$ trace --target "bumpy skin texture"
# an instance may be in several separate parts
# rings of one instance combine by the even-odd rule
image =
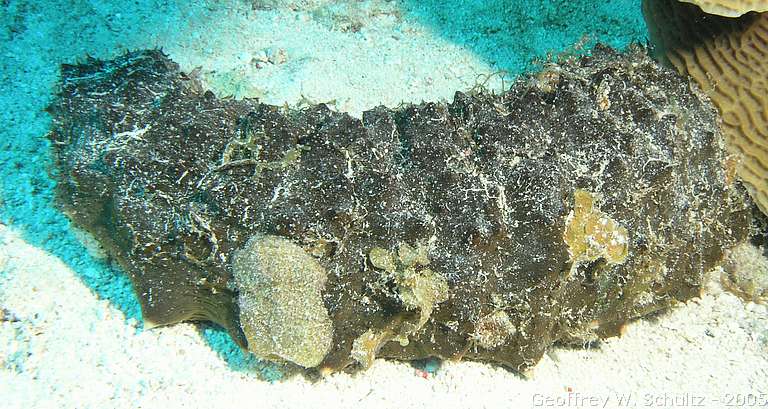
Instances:
[[[357,119],[319,105],[296,112],[247,100],[217,99],[156,50],[129,54],[115,61],[63,67],[61,92],[51,109],[56,124],[51,136],[59,167],[61,203],[76,223],[96,233],[132,276],[146,319],[162,325],[188,319],[210,319],[225,325],[242,343],[231,273],[233,256],[253,235],[283,236],[317,259],[328,275],[322,297],[333,326],[333,345],[319,367],[338,368],[369,364],[373,355],[407,360],[433,356],[493,361],[521,371],[536,363],[553,342],[585,342],[618,333],[625,322],[698,295],[706,272],[721,261],[723,250],[746,236],[750,218],[742,191],[730,185],[714,109],[695,94],[686,81],[651,61],[641,49],[623,55],[599,47],[592,56],[547,66],[546,71],[518,81],[503,95],[457,93],[452,103],[426,103],[393,110],[378,106]],[[570,222],[568,240],[584,248],[573,257],[564,236]],[[574,212],[577,190],[585,210]]]

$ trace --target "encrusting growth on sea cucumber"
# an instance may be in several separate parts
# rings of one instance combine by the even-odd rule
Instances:
[[[683,78],[653,61],[638,46],[622,53],[598,45],[590,55],[548,63],[545,73],[521,78],[502,94],[457,92],[452,102],[372,108],[357,119],[321,104],[294,109],[267,105],[252,99],[218,99],[159,51],[132,52],[114,60],[62,66],[62,86],[51,108],[60,205],[77,225],[93,234],[130,276],[146,321],[165,325],[187,320],[211,320],[223,326],[239,344],[261,358],[299,365],[312,374],[371,367],[376,358],[415,360],[429,357],[481,360],[526,372],[555,342],[582,344],[618,334],[627,322],[699,295],[708,272],[722,263],[724,253],[748,236],[752,216],[749,197],[733,177],[713,106]]]
[[[255,236],[248,241],[244,248],[234,253],[233,260],[234,285],[237,289],[241,323],[250,351],[262,358],[286,360],[305,367],[313,367],[319,365],[331,347],[333,325],[323,304],[321,294],[327,279],[327,273],[317,261],[300,247],[282,237],[270,236]]]

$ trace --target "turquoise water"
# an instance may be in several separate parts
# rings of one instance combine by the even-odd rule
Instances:
[[[147,0],[133,2],[129,5],[116,1],[33,2],[8,0],[1,3],[3,23],[0,48],[4,57],[0,67],[0,118],[4,122],[0,134],[0,222],[12,226],[23,234],[24,239],[60,258],[100,297],[109,301],[129,318],[140,319],[140,309],[127,277],[118,267],[93,257],[74,235],[68,219],[55,207],[54,198],[53,162],[50,155],[50,144],[45,136],[50,126],[50,118],[43,110],[52,97],[52,89],[59,63],[66,61],[73,55],[82,58],[87,54],[109,56],[142,44],[158,46],[179,32],[173,28],[179,24],[209,24],[200,10],[239,6],[234,1],[184,7],[166,2]],[[535,61],[568,49],[586,37],[588,46],[599,41],[621,49],[633,41],[644,42],[646,35],[639,4],[637,0],[505,1],[479,0],[406,0],[394,3],[403,15],[403,24],[419,24],[429,29],[433,34],[471,51],[495,70],[503,70],[513,77],[535,67]],[[200,330],[209,344],[236,370],[259,372],[268,379],[280,378],[277,369],[241,352],[226,334],[212,327],[205,327]],[[83,11],[82,15],[72,12],[70,17],[81,18],[91,10],[104,12],[103,18],[95,18],[87,24],[64,20],[58,14],[63,8]],[[344,3],[344,10],[370,6],[369,2],[350,1]],[[273,13],[292,13],[273,1]],[[56,20],[57,24],[46,26],[35,25],[44,20]],[[425,368],[436,371],[437,363],[425,363]],[[240,4],[241,9],[248,10],[251,6]],[[210,28],[211,36],[218,31]]]
[[[512,77],[535,67],[534,60],[546,58],[547,54],[565,51],[584,39],[589,47],[598,42],[622,49],[631,42],[645,42],[646,30],[638,0],[555,0],[551,1],[535,0],[508,0],[504,1],[482,0],[406,0],[405,5],[410,14],[441,36],[475,53],[496,68],[507,71]]]

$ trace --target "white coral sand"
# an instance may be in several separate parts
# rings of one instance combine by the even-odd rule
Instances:
[[[85,408],[192,407],[219,408],[242,407],[265,408],[304,407],[308,408],[353,407],[429,407],[452,408],[479,407],[523,407],[570,402],[570,407],[593,407],[590,402],[609,400],[609,407],[618,407],[620,398],[633,400],[640,407],[671,407],[661,404],[666,399],[701,401],[708,407],[722,408],[726,399],[753,394],[764,403],[768,373],[768,314],[764,305],[747,304],[712,283],[707,294],[650,321],[642,320],[630,324],[622,337],[605,340],[598,349],[553,349],[525,378],[495,366],[470,362],[446,362],[435,374],[426,376],[408,364],[379,360],[368,371],[354,375],[334,374],[313,384],[298,375],[271,384],[247,373],[232,371],[207,345],[191,323],[138,332],[136,322],[126,321],[121,312],[96,297],[63,262],[24,242],[13,230],[0,225],[0,269],[9,273],[0,277],[0,303],[7,309],[0,325],[0,393],[3,408]]]

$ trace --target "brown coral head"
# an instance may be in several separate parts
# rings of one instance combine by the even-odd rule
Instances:
[[[671,64],[682,74],[689,75],[711,99],[721,114],[723,132],[729,152],[737,158],[736,173],[747,187],[753,199],[764,213],[768,213],[768,13],[751,12],[741,15],[743,10],[768,10],[768,1],[719,2],[709,1],[694,1],[702,7],[673,0],[645,0],[642,6],[658,58]],[[701,9],[712,10],[724,15],[740,15],[737,19],[706,13]],[[715,2],[723,7],[730,6],[731,13],[714,8]]]

